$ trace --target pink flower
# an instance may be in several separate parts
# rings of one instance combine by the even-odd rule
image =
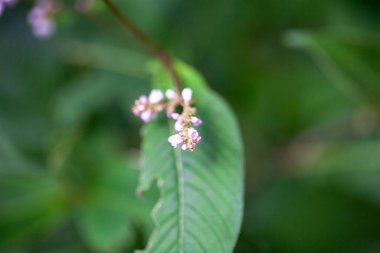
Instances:
[[[148,98],[145,96],[140,96],[138,100],[136,100],[134,106],[132,108],[133,113],[137,116],[139,116],[147,109],[148,105]]]
[[[182,150],[187,150],[194,151],[196,146],[196,144],[194,143],[190,143],[192,142],[184,144],[182,146]]]
[[[144,95],[140,96],[139,99],[137,99],[132,107],[132,112],[136,115],[134,116],[140,117],[142,121],[147,122],[148,122],[155,118],[157,113],[158,112],[162,111],[164,109],[163,100],[164,99],[163,94],[160,90],[152,90],[149,96],[150,97],[148,97]]]
[[[184,126],[184,122],[182,118],[181,117],[180,115],[179,117],[174,126],[174,127],[176,131],[180,131],[182,130]]]
[[[161,90],[155,89],[150,92],[149,96],[140,96],[132,107],[132,110],[135,115],[141,118],[144,122],[148,122],[155,118],[157,113],[165,109],[167,117],[175,120],[174,129],[178,132],[168,138],[168,142],[175,148],[180,146],[184,150],[194,151],[197,145],[202,139],[197,130],[193,126],[198,126],[202,124],[202,120],[194,116],[196,112],[196,108],[192,107],[191,103],[192,99],[192,89],[187,88],[182,91],[181,96],[172,89],[168,89],[165,94],[169,101],[164,101],[164,95]],[[178,106],[182,107],[181,113],[175,112]]]
[[[185,103],[187,104],[191,101],[192,97],[192,89],[188,88],[185,88],[182,92],[182,97]]]
[[[196,126],[198,126],[202,124],[202,120],[201,120],[198,118],[194,116],[191,117],[191,122]]]
[[[164,97],[162,91],[157,89],[153,89],[155,90],[152,90],[149,96],[149,103],[153,104],[157,104],[163,101]]]
[[[178,98],[179,97],[177,93],[173,90],[172,89],[168,89],[165,93],[166,97],[170,100],[174,100]]]
[[[155,114],[150,110],[147,110],[147,111],[142,112],[140,116],[141,119],[146,123],[150,121],[154,118]]]
[[[189,128],[188,131],[188,135],[190,139],[193,143],[198,144],[201,140],[202,139],[197,130],[193,128]]]
[[[176,134],[171,136],[168,139],[168,140],[173,147],[176,148],[185,141],[183,139],[181,136],[182,135]]]
[[[148,99],[147,96],[143,95],[139,97],[139,102],[144,103],[142,104],[147,104],[148,103]]]
[[[55,30],[55,23],[52,18],[52,14],[55,12],[55,8],[54,3],[49,0],[39,0],[35,5],[30,11],[28,15],[28,22],[32,29],[34,35],[39,38],[44,39],[52,36]]]
[[[175,119],[173,120],[178,120],[180,118],[180,114],[176,113],[172,113],[170,116],[170,118]]]
[[[5,8],[6,7],[15,5],[17,2],[17,0],[0,0],[0,16],[1,16]]]

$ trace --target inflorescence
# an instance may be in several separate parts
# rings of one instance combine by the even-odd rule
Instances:
[[[57,6],[54,1],[46,0],[38,0],[30,11],[27,18],[28,22],[32,29],[33,34],[37,37],[42,39],[50,37],[54,34],[55,30],[55,22],[53,18],[57,10]]]
[[[194,116],[196,113],[196,108],[192,106],[193,102],[192,95],[192,89],[188,88],[185,88],[180,95],[172,89],[168,89],[165,93],[167,100],[166,102],[163,92],[157,89],[152,90],[149,96],[140,96],[132,107],[132,110],[135,115],[145,122],[149,122],[156,117],[157,113],[166,110],[167,117],[175,121],[174,128],[176,133],[168,138],[169,143],[175,148],[181,146],[183,150],[188,150],[193,151],[202,138],[194,127],[202,124],[202,121],[198,118]],[[176,108],[180,106],[182,110],[181,114],[176,112]]]
[[[0,0],[0,16],[1,16],[3,12],[6,7],[15,5],[17,2],[17,0]]]
[[[58,12],[67,7],[63,5],[63,1],[57,0],[35,0],[33,6],[29,11],[27,17],[27,22],[31,28],[32,32],[34,36],[40,39],[46,39],[51,37],[55,33],[56,27],[56,21]],[[75,0],[74,8],[79,12],[84,13],[90,11],[94,4],[94,0]],[[6,7],[11,7],[17,4],[21,0],[0,0],[0,16],[2,15]]]

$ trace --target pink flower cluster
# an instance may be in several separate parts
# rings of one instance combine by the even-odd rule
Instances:
[[[202,138],[194,127],[202,124],[202,122],[199,118],[195,117],[196,109],[192,105],[192,91],[189,87],[182,91],[181,95],[169,88],[165,93],[165,94],[168,101],[166,103],[163,93],[159,90],[152,90],[149,96],[141,96],[135,103],[132,107],[132,110],[135,115],[141,118],[144,122],[148,122],[155,118],[157,113],[166,109],[167,117],[175,120],[174,129],[178,132],[168,138],[169,143],[175,148],[181,146],[183,150],[188,150],[193,151]],[[182,106],[182,113],[180,114],[175,111],[178,106]]]
[[[57,14],[58,10],[62,10],[62,1],[54,0],[36,0],[34,5],[28,14],[27,19],[28,24],[31,26],[33,33],[37,38],[44,39],[51,37],[54,33],[56,29],[56,23],[54,19]],[[85,13],[90,11],[94,6],[96,0],[75,0],[75,8],[78,12]],[[11,7],[18,3],[21,0],[0,0],[0,16],[2,15],[6,7]]]
[[[56,11],[56,4],[51,0],[38,0],[34,6],[30,11],[28,15],[28,19],[27,19],[29,24],[32,28],[33,34],[37,37],[43,39],[52,36],[55,30],[55,23],[52,17]]]
[[[144,95],[140,96],[138,100],[136,100],[134,105],[132,106],[132,110],[133,112],[136,116],[141,118],[144,122],[148,122],[155,118],[157,113],[163,110],[164,108],[164,97],[163,93],[159,90],[155,90],[157,89],[151,91],[149,97],[148,97]]]
[[[4,11],[5,7],[12,6],[17,3],[17,0],[0,0],[0,17]]]
[[[181,96],[172,90],[167,90],[166,95],[170,101],[167,113],[169,117],[176,121],[174,125],[174,129],[178,132],[176,134],[169,137],[168,140],[173,147],[176,148],[181,145],[183,150],[188,150],[193,151],[202,138],[199,134],[197,130],[193,126],[198,126],[203,123],[199,118],[195,117],[196,110],[191,106],[192,98],[192,90],[189,88],[185,88],[182,92]],[[181,114],[176,113],[174,110],[178,103],[182,104],[183,110]]]

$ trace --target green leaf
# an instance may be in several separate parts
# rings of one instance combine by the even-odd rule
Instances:
[[[316,157],[298,168],[299,176],[304,177],[318,177],[322,180],[330,179],[338,186],[346,191],[366,196],[366,199],[370,199],[378,203],[380,202],[380,190],[378,186],[380,178],[380,159],[379,155],[380,149],[380,141],[377,137],[371,140],[342,142],[334,145],[324,147],[323,151],[315,151]]]
[[[133,247],[133,240],[138,233],[143,233],[150,227],[143,222],[149,220],[149,211],[153,204],[152,198],[144,198],[145,206],[135,193],[138,179],[138,171],[129,157],[122,148],[122,141],[114,129],[100,127],[86,133],[78,139],[72,148],[62,169],[62,175],[67,183],[67,187],[72,187],[71,200],[78,198],[73,204],[75,216],[75,223],[79,234],[88,248],[95,252],[122,252]]]
[[[173,122],[162,117],[146,125],[143,131],[143,163],[139,186],[142,191],[146,190],[156,181],[161,193],[161,197],[152,214],[156,227],[145,250],[139,252],[151,253],[174,252],[208,252],[215,253],[232,252],[240,229],[243,205],[243,153],[241,140],[237,124],[233,114],[227,105],[218,95],[206,88],[202,77],[184,63],[177,63],[176,67],[180,74],[185,86],[193,89],[199,116],[204,122],[198,129],[203,139],[194,152],[184,151],[172,148],[167,140],[170,135],[174,134]],[[170,83],[164,71],[160,65],[156,64],[152,66],[156,86],[163,88]]]
[[[129,223],[129,218],[125,208],[119,210],[116,205],[110,206],[109,196],[113,194],[102,194],[105,196],[100,196],[91,203],[87,203],[80,212],[79,227],[83,237],[96,252],[113,252],[118,251],[127,241],[129,244],[133,237],[133,231]],[[119,201],[125,201],[121,197]]]
[[[380,39],[376,34],[352,30],[339,30],[329,32],[311,32],[294,30],[287,33],[285,37],[286,43],[290,46],[307,52],[324,74],[339,91],[359,104],[379,106],[380,89],[378,84],[380,80],[380,76],[378,70],[380,63],[379,59],[380,53],[379,43]]]
[[[53,177],[44,172],[29,170],[7,171],[0,171],[0,252],[10,252],[3,249],[9,247],[21,246],[25,243],[29,243],[38,239],[48,231],[60,224],[65,217],[66,208],[64,192],[58,181]]]

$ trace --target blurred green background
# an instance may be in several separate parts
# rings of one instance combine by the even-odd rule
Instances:
[[[241,234],[235,252],[282,253],[375,253],[380,251],[380,38],[380,2],[375,0],[198,0],[192,1],[158,0],[118,0],[117,4],[149,34],[177,57],[196,67],[206,78],[211,86],[229,102],[238,116],[245,146],[246,160],[245,211]],[[128,252],[144,246],[153,226],[149,214],[158,196],[155,188],[138,199],[135,194],[138,175],[139,122],[130,111],[130,106],[138,96],[150,90],[149,75],[144,66],[151,56],[97,0],[90,12],[81,14],[72,9],[73,1],[66,1],[57,16],[57,33],[49,40],[39,40],[33,36],[26,22],[26,15],[33,1],[21,1],[17,6],[7,9],[0,19],[0,252]]]

